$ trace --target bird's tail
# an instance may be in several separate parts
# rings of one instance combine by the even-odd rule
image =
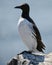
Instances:
[[[38,43],[37,47],[37,51],[38,49],[39,51],[44,53],[43,49],[44,50],[45,50],[45,46],[42,41],[37,39],[37,43]]]

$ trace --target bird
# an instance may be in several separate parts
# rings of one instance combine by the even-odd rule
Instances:
[[[19,6],[15,6],[16,10],[17,8],[22,10],[22,13],[17,24],[18,28],[18,31],[21,38],[23,42],[27,47],[29,49],[28,52],[32,52],[30,53],[35,52],[40,52],[44,53],[45,47],[45,46],[42,41],[41,35],[38,28],[35,23],[32,19],[29,14],[30,10],[30,8],[29,4],[26,3],[22,4]]]

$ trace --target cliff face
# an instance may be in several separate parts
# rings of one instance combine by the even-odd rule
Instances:
[[[13,59],[6,64],[8,65],[52,65],[52,53],[48,54],[33,54],[29,53],[26,51],[23,52],[19,54],[17,54],[17,56],[13,58],[11,58]]]

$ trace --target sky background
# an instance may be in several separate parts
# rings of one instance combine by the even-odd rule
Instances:
[[[52,52],[52,0],[0,0],[0,65],[6,65],[7,62],[13,57],[17,55],[17,53],[19,53],[27,49],[28,50],[27,48],[23,43],[20,37],[19,36],[17,28],[17,23],[22,12],[21,10],[14,9],[14,7],[18,5],[18,6],[24,3],[28,3],[30,6],[30,15],[32,19],[33,19],[40,31],[42,38],[43,41],[46,46],[46,48],[45,53],[49,53]]]

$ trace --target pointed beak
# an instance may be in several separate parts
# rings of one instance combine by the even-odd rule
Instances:
[[[16,8],[22,8],[19,6],[15,6],[17,7],[13,7]]]

